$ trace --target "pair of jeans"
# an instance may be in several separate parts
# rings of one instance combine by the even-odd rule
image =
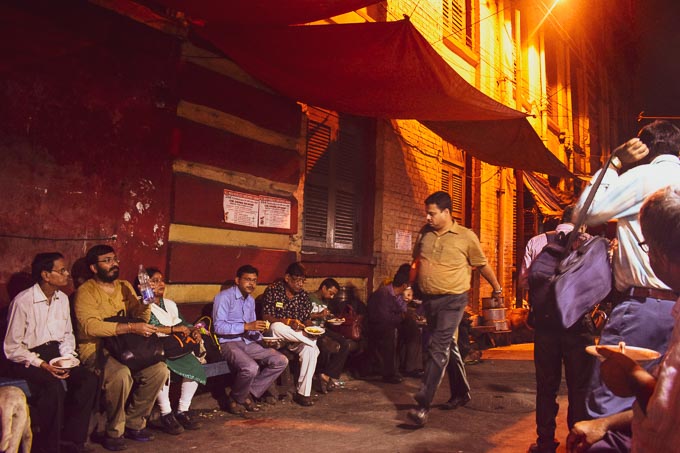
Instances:
[[[427,320],[427,327],[430,334],[427,349],[427,360],[421,387],[415,398],[420,406],[429,409],[446,370],[450,360],[455,364],[454,370],[457,374],[458,378],[462,378],[467,387],[463,362],[457,346],[452,340],[457,329],[463,317],[468,300],[467,292],[463,294],[454,294],[427,296],[422,304]]]

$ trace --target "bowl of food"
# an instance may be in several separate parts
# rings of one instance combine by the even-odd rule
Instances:
[[[321,327],[317,326],[309,326],[304,329],[304,331],[310,336],[319,336],[324,334],[325,333],[325,329]]]
[[[53,359],[49,361],[49,365],[62,369],[70,369],[75,367],[79,365],[80,361],[76,358],[71,356],[62,356]]]
[[[278,348],[277,349],[283,345],[284,341],[282,338],[271,336],[263,336],[262,339],[263,344],[265,347],[276,348]]]
[[[345,322],[345,318],[331,318],[325,321],[329,324],[332,325],[337,326],[341,325]]]
[[[638,362],[643,362],[656,359],[661,356],[660,352],[649,349],[640,347],[628,346],[623,342],[621,342],[617,345],[593,345],[586,347],[586,352],[597,357],[601,360],[605,359],[597,350],[598,347],[607,349],[613,352],[618,352],[623,354]]]

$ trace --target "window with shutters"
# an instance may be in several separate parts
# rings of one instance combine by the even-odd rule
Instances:
[[[465,225],[465,178],[465,172],[464,167],[447,162],[443,162],[441,174],[441,190],[448,193],[451,197],[452,201],[452,216],[460,225]]]
[[[310,107],[308,111],[306,166],[306,177],[304,190],[303,247],[355,251],[360,248],[361,226],[361,199],[365,167],[364,163],[367,128],[366,119]]]
[[[468,48],[473,49],[474,39],[473,14],[473,4],[472,0],[442,0],[442,16],[443,38]]]

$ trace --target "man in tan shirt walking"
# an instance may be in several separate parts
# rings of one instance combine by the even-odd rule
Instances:
[[[421,231],[416,242],[413,254],[417,267],[417,283],[424,299],[423,305],[431,335],[427,350],[428,356],[421,388],[414,396],[418,406],[408,412],[408,418],[418,425],[424,425],[427,420],[431,403],[446,370],[450,358],[456,362],[456,370],[465,382],[465,373],[462,359],[456,344],[452,339],[462,319],[468,300],[472,267],[476,267],[493,288],[493,297],[499,297],[502,293],[502,289],[482,250],[478,237],[471,230],[456,223],[451,216],[451,198],[446,192],[438,191],[426,198],[425,203],[427,224]],[[470,398],[467,393],[462,401],[450,401],[452,406],[465,404]]]

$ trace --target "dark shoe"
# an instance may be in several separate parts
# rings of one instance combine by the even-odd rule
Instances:
[[[415,424],[419,426],[423,426],[427,422],[429,410],[423,407],[420,407],[409,410],[407,417]]]
[[[442,405],[441,409],[448,410],[453,410],[466,405],[471,399],[469,392],[464,395],[452,398]]]
[[[528,450],[528,453],[555,453],[560,442],[555,439],[554,438],[553,442],[541,443],[537,443],[531,444]]]
[[[175,415],[176,420],[181,424],[184,429],[189,430],[195,430],[200,429],[201,423],[191,417],[190,417],[189,413],[185,411],[186,412],[177,412]]]
[[[165,415],[161,415],[160,419],[160,423],[163,430],[165,432],[172,435],[178,435],[184,432],[184,428],[175,417],[172,412]]]
[[[128,447],[123,437],[124,436],[118,437],[113,437],[105,436],[102,442],[102,446],[106,449],[112,451],[121,451],[127,449]]]
[[[298,404],[302,406],[308,407],[314,405],[314,403],[311,398],[312,397],[302,395],[298,393],[295,393],[293,400]]]
[[[251,398],[246,398],[246,399],[243,404],[243,405],[248,412],[256,412],[260,411],[260,407],[255,404]]]
[[[237,415],[241,415],[245,413],[246,412],[246,408],[241,404],[232,399],[230,399],[227,406],[227,410],[232,414]]]
[[[328,392],[331,392],[337,388],[337,384],[334,382],[332,378],[329,378],[328,382],[326,384],[326,388]]]
[[[424,374],[424,370],[413,370],[415,371],[405,372],[404,374],[409,377],[418,378],[422,378]]]
[[[313,388],[318,392],[322,394],[327,394],[328,392],[327,384],[319,375],[315,375],[313,378]]]
[[[403,382],[403,377],[399,375],[393,375],[391,376],[386,376],[382,378],[383,382],[391,384],[399,384]]]
[[[146,442],[154,440],[154,436],[145,428],[137,430],[126,428],[125,429],[124,437],[133,440],[141,442]]]

